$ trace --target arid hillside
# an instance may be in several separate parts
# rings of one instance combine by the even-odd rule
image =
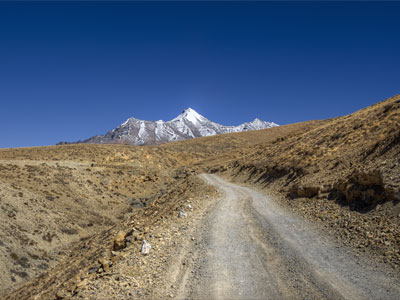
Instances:
[[[357,251],[367,253],[374,260],[384,262],[395,269],[400,267],[400,95],[349,115],[327,120],[305,122],[261,130],[215,136],[155,146],[142,147],[118,145],[63,145],[59,146],[0,150],[0,269],[0,295],[8,295],[6,299],[46,299],[79,297],[94,300],[99,290],[110,288],[108,281],[112,276],[115,290],[108,290],[108,297],[117,297],[131,277],[136,279],[135,296],[150,296],[154,285],[161,280],[164,270],[174,255],[175,248],[179,249],[181,232],[188,232],[187,226],[194,226],[190,218],[185,221],[177,217],[180,210],[192,210],[192,216],[205,214],[210,201],[208,196],[217,194],[215,188],[208,186],[195,175],[204,172],[217,173],[231,180],[256,187],[262,192],[278,196],[282,205],[304,217],[322,225],[331,235]],[[140,247],[143,239],[159,244],[156,254],[146,261],[140,256]],[[110,254],[119,231],[129,240],[126,249]],[[128,257],[137,259],[137,263],[131,264]]]
[[[320,194],[329,194],[329,198],[333,198],[355,210],[363,211],[375,208],[377,204],[392,200],[399,196],[399,188],[400,180],[399,176],[400,164],[399,158],[400,146],[400,97],[397,96],[347,116],[329,120],[318,127],[295,134],[291,134],[258,145],[258,150],[245,156],[229,165],[234,168],[238,168],[237,173],[248,172],[260,182],[269,183],[276,181],[281,184],[280,191],[287,191],[288,195],[294,198],[307,195],[311,197]]]
[[[244,152],[240,158],[224,162],[210,170],[214,172],[220,172],[240,182],[246,182],[252,185],[256,184],[259,188],[277,192],[285,198],[289,206],[307,216],[320,222],[344,241],[364,252],[370,252],[386,262],[390,262],[399,267],[400,261],[400,204],[400,130],[400,94],[347,116],[324,121],[316,127],[288,134],[254,146],[254,150]]]
[[[168,150],[151,147],[131,147],[119,145],[67,145],[58,147],[48,147],[0,150],[0,268],[4,271],[0,273],[1,292],[16,286],[38,275],[54,265],[57,256],[74,242],[86,239],[91,236],[125,220],[134,210],[143,207],[166,192],[185,171],[179,161],[182,157],[168,155]],[[185,163],[191,163],[186,157]]]

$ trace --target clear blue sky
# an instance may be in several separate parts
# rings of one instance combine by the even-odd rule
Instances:
[[[282,124],[333,117],[350,113],[400,92],[400,2],[126,2],[112,3],[102,2],[38,3],[0,2],[0,147],[14,147],[55,144],[60,141],[73,141],[104,133],[132,116],[142,119],[170,120],[188,106],[212,120],[227,125],[234,125],[257,118]]]

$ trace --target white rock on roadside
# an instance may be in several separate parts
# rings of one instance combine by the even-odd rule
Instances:
[[[149,254],[151,248],[151,244],[147,242],[145,241],[147,240],[143,240],[142,244],[141,253],[147,255],[145,254]]]
[[[182,209],[179,213],[179,218],[186,218],[187,217],[187,213],[185,213]]]

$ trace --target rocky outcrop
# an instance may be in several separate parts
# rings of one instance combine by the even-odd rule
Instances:
[[[129,241],[129,237],[133,236],[132,235],[132,230],[126,232],[124,231],[119,231],[117,235],[114,240],[113,245],[113,250],[116,251],[126,248],[127,244]]]
[[[366,172],[355,171],[350,177],[345,180],[339,180],[339,182],[334,185],[330,198],[334,198],[341,203],[347,205],[352,209],[359,210],[369,210],[375,208],[377,204],[385,202],[391,198],[391,192],[386,189],[381,174],[379,170],[375,170],[365,173]]]
[[[319,186],[293,184],[290,188],[287,195],[291,198],[326,198],[330,200],[335,200],[342,205],[349,206],[351,210],[366,211],[375,208],[377,204],[381,204],[389,200],[394,199],[394,193],[386,188],[383,181],[382,176],[379,170],[374,170],[369,172],[356,171],[345,179],[341,179],[333,185],[327,185],[327,184]]]
[[[294,184],[290,189],[289,193],[289,197],[294,198],[312,198],[318,195],[319,193],[319,187],[311,186],[306,186]]]

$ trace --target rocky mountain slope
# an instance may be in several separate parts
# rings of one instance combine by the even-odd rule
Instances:
[[[94,136],[83,141],[79,141],[76,143],[88,143],[105,144],[114,143],[136,145],[155,145],[173,141],[177,141],[220,134],[263,129],[277,126],[277,123],[262,121],[256,118],[251,122],[247,122],[237,126],[224,126],[211,121],[196,112],[195,110],[188,108],[175,118],[166,122],[161,120],[157,121],[151,121],[141,120],[131,117],[119,126],[103,135]],[[58,144],[65,144],[64,141]]]

